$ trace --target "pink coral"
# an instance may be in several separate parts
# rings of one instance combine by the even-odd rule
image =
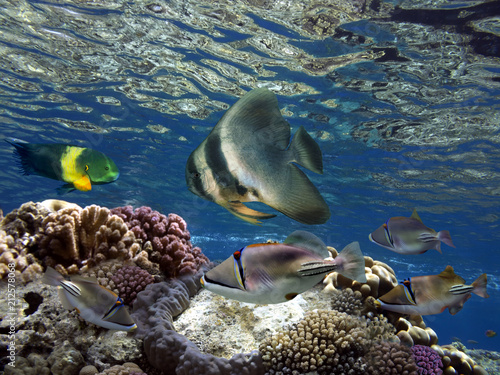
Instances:
[[[120,217],[124,220],[129,228],[135,235],[135,237],[142,240],[144,244],[144,248],[148,248],[147,242],[151,243],[152,251],[148,260],[158,264],[161,271],[169,278],[177,277],[182,275],[195,273],[200,267],[208,262],[208,258],[204,255],[199,247],[193,247],[190,241],[190,234],[187,229],[187,225],[184,219],[178,215],[172,213],[167,216],[160,213],[145,206],[133,210],[132,206],[125,206],[112,209],[111,213]]]
[[[131,305],[136,298],[137,294],[138,293],[146,288],[146,286],[154,282],[154,278],[146,271],[136,266],[124,266],[117,271],[111,278],[115,285],[119,295],[127,305]]]

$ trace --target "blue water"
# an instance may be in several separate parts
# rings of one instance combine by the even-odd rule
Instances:
[[[440,344],[447,344],[455,337],[477,341],[476,347],[500,351],[500,337],[487,338],[484,333],[488,328],[499,332],[500,300],[498,266],[500,262],[500,176],[499,55],[476,53],[471,47],[473,37],[457,29],[384,19],[355,20],[340,27],[337,36],[314,36],[279,18],[279,9],[244,8],[246,15],[228,6],[224,20],[206,16],[210,5],[175,1],[161,3],[163,13],[154,13],[141,2],[110,2],[28,1],[15,5],[3,3],[0,27],[0,135],[38,143],[60,142],[98,149],[114,159],[122,174],[114,184],[95,186],[91,192],[74,192],[62,197],[83,206],[95,204],[111,208],[124,205],[149,206],[165,214],[175,212],[186,219],[194,242],[212,259],[224,259],[241,246],[270,238],[282,240],[295,229],[309,230],[322,238],[327,244],[339,248],[356,239],[365,254],[392,265],[400,279],[418,275],[437,274],[449,264],[470,283],[484,271],[488,276],[489,300],[474,295],[455,317],[446,312],[424,319],[438,334]],[[224,113],[247,90],[265,85],[275,92],[294,133],[302,125],[320,144],[324,160],[324,175],[307,174],[328,202],[333,215],[325,225],[304,226],[281,214],[257,227],[236,219],[223,208],[191,194],[185,186],[184,169],[187,157],[203,140]],[[367,235],[392,216],[409,216],[415,207],[427,227],[450,230],[456,249],[443,245],[443,254],[432,251],[416,256],[397,255],[370,242]],[[26,202],[55,198],[60,182],[18,173],[10,145],[4,142],[0,146],[0,208],[6,213]],[[317,75],[305,70],[297,53],[288,55],[284,48],[315,58],[351,56],[336,68]],[[369,58],[354,62],[356,52],[397,50],[397,59]],[[260,211],[273,212],[268,206],[253,204]],[[267,48],[260,40],[269,39]]]

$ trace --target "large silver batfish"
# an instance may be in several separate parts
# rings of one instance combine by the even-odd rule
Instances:
[[[358,281],[362,283],[366,282],[365,267],[365,262],[358,243],[354,242],[346,246],[335,259],[325,259],[330,255],[324,243],[317,237],[309,232],[295,231],[287,237],[284,243],[265,243],[249,245],[239,250],[219,265],[207,272],[201,279],[201,283],[204,288],[220,295],[239,301],[260,304],[273,304],[289,301],[301,293],[311,288],[322,280],[326,274],[335,271],[347,277]]]
[[[249,92],[228,110],[206,138],[189,156],[186,167],[186,182],[190,191],[199,196],[222,206],[238,217],[253,224],[258,224],[260,219],[272,218],[277,215],[263,213],[249,208],[241,202],[257,201],[264,203],[297,221],[307,224],[323,224],[330,218],[330,212],[328,206],[316,188],[294,162],[314,172],[321,174],[323,170],[321,149],[303,127],[299,128],[290,144],[290,126],[282,117],[275,94],[263,87]]]

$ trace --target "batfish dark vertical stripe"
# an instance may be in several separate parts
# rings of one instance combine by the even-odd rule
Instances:
[[[220,139],[216,136],[210,136],[206,139],[205,152],[205,157],[207,164],[209,168],[212,172],[217,180],[217,184],[221,184],[221,183],[225,186],[231,186],[234,182],[234,177],[229,173],[227,162],[222,152]]]

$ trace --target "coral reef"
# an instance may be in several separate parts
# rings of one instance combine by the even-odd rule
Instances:
[[[366,375],[418,375],[417,366],[413,357],[411,349],[405,345],[394,342],[379,342],[371,347],[366,356],[368,364],[366,371]]]
[[[16,278],[26,283],[35,279],[43,271],[41,266],[37,263],[37,258],[32,254],[36,248],[39,236],[38,231],[44,218],[50,213],[49,209],[40,203],[28,202],[22,205],[5,216],[0,223],[0,279],[5,278],[12,268],[8,265],[14,265]]]
[[[454,375],[465,374],[480,375],[487,374],[486,370],[475,362],[472,358],[459,348],[463,347],[459,344],[455,345],[443,345],[445,346],[433,345],[432,347],[439,355],[442,359],[443,369],[443,375]]]
[[[353,291],[351,288],[347,288],[339,291],[337,290],[332,292],[332,308],[337,311],[344,312],[350,315],[361,315],[361,313],[364,308],[364,303],[361,292],[357,291]]]
[[[195,294],[200,287],[199,281],[200,273],[179,279],[149,285],[143,292],[139,293],[135,302],[132,315],[138,326],[137,336],[144,339],[144,349],[149,361],[155,368],[160,369],[165,373],[175,373],[181,375],[197,374],[216,375],[234,375],[239,374],[258,375],[263,373],[262,363],[258,353],[246,354],[239,353],[230,359],[218,358],[208,354],[201,353],[195,344],[174,330],[173,319],[189,306],[189,298]]]
[[[200,247],[193,247],[190,241],[190,234],[187,228],[186,222],[179,216],[172,213],[166,216],[145,206],[133,210],[132,206],[125,206],[112,209],[111,213],[120,217],[125,221],[127,225],[137,238],[143,241],[144,249],[149,249],[149,253],[146,258],[146,252],[141,253],[141,257],[134,260],[138,265],[146,269],[152,273],[152,269],[158,267],[167,277],[172,278],[188,274],[196,273],[202,266],[208,263],[208,258],[201,251]]]
[[[146,288],[146,286],[154,282],[154,278],[146,271],[137,266],[125,266],[118,269],[118,271],[111,276],[111,279],[115,285],[118,294],[123,300],[126,305],[131,305],[136,298],[137,294]]]
[[[76,273],[84,265],[91,267],[98,263],[108,259],[119,259],[126,260],[134,257],[140,249],[140,245],[136,242],[134,234],[129,230],[121,218],[110,213],[109,209],[94,205],[81,209],[73,207],[62,209],[45,217],[42,223],[40,231],[41,237],[39,255],[45,265],[53,267],[63,273]]]
[[[40,354],[32,353],[25,358],[20,356],[16,356],[15,361],[15,368],[9,365],[5,366],[4,375],[51,375],[50,367],[47,361]]]
[[[122,365],[117,365],[110,368],[100,373],[96,374],[99,375],[147,375],[136,364],[127,362]],[[81,373],[78,375],[82,375]]]
[[[414,345],[411,349],[413,356],[418,368],[419,375],[442,375],[443,371],[442,372],[443,364],[441,358],[437,352],[433,349],[428,346],[420,345]]]
[[[259,349],[267,370],[271,373],[279,372],[285,374],[306,373],[315,371],[319,374],[339,374],[343,373],[358,374],[364,374],[365,368],[363,357],[369,342],[366,332],[367,326],[366,320],[353,317],[345,313],[328,310],[309,311],[302,321],[288,328],[284,329],[269,337],[260,345]]]

